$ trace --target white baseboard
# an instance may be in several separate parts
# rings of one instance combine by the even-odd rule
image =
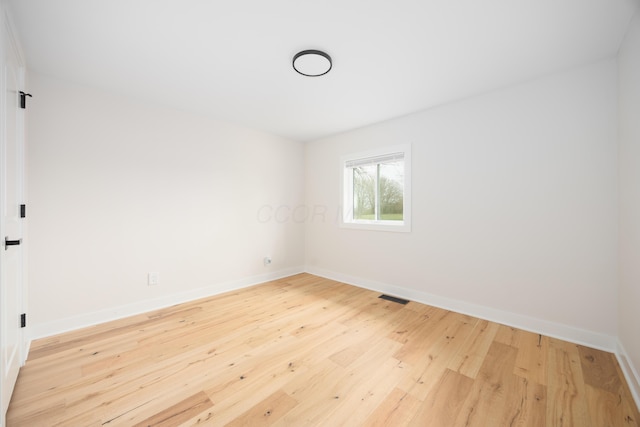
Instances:
[[[323,277],[371,290],[411,300],[506,325],[598,349],[615,353],[617,348],[617,338],[612,336],[549,321],[491,308],[471,303],[435,295],[416,290],[351,276],[307,265],[306,272]]]
[[[637,369],[635,368],[624,347],[620,341],[618,341],[616,355],[620,366],[626,379],[636,404],[640,409],[640,376]]]
[[[36,324],[27,328],[28,342],[36,339],[50,336],[114,320],[171,306],[177,304],[211,296],[239,289],[297,274],[305,272],[303,267],[294,267],[274,272],[221,283],[180,293],[168,295],[161,297],[76,316],[61,319],[41,324]]]

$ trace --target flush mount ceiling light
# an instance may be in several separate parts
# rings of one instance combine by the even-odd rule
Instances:
[[[332,62],[331,58],[327,53],[317,50],[305,50],[296,54],[293,58],[293,67],[295,71],[302,75],[312,77],[322,76],[330,71],[332,67]]]

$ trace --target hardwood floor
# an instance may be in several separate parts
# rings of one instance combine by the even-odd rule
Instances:
[[[257,426],[261,425],[290,426],[556,426],[567,427],[640,426],[640,416],[616,360],[612,354],[414,302],[404,305],[379,299],[377,293],[306,274],[301,275],[33,342],[26,366],[22,367],[7,417],[8,426]]]

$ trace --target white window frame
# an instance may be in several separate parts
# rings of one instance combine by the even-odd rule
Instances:
[[[372,150],[342,156],[340,165],[341,169],[342,197],[342,218],[339,226],[345,228],[381,231],[406,232],[411,232],[411,148],[410,144],[404,144],[395,146],[383,147]],[[359,160],[393,155],[396,153],[402,153],[404,158],[404,178],[403,201],[403,221],[389,220],[359,220],[353,218],[353,173],[347,164]]]

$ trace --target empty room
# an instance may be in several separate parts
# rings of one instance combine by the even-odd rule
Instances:
[[[85,0],[0,0],[2,83],[0,102],[0,235],[5,239],[0,254],[0,396],[3,426],[496,426],[640,427],[640,0],[325,1]]]

